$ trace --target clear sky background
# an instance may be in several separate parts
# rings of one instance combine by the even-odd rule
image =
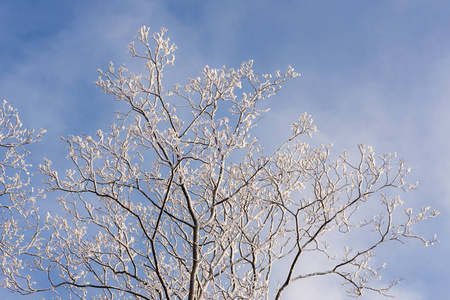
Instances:
[[[66,147],[59,137],[83,132],[92,135],[100,128],[105,131],[113,121],[116,104],[112,97],[104,95],[93,83],[97,78],[97,68],[106,69],[110,61],[139,68],[126,52],[127,46],[141,25],[150,26],[152,33],[165,26],[171,39],[178,47],[175,65],[167,75],[169,81],[185,83],[187,77],[198,77],[205,64],[214,67],[239,67],[242,61],[253,59],[257,73],[270,73],[291,65],[303,76],[287,83],[281,92],[268,103],[272,110],[258,127],[259,138],[269,149],[289,135],[291,123],[305,111],[312,114],[320,132],[309,142],[316,144],[334,144],[335,155],[344,150],[355,152],[357,143],[372,145],[376,153],[397,152],[412,169],[411,179],[420,181],[419,189],[402,196],[414,207],[430,205],[443,213],[439,217],[419,227],[416,232],[429,236],[437,232],[440,243],[427,249],[417,242],[411,242],[406,245],[392,244],[379,249],[376,259],[388,261],[387,268],[383,273],[385,281],[398,276],[406,280],[392,291],[401,299],[450,299],[450,261],[449,174],[450,166],[450,2],[446,0],[323,0],[269,0],[190,1],[186,0],[148,1],[91,0],[61,1],[2,0],[0,4],[0,96],[19,109],[22,120],[27,127],[48,129],[43,142],[34,147],[33,161],[36,166],[44,156],[52,160],[58,170],[67,168]],[[286,292],[285,299],[346,299],[344,291],[333,278],[323,278],[297,284]],[[0,299],[31,299],[50,298],[51,294],[22,297],[0,289]],[[55,206],[50,196],[41,205],[43,211]],[[381,299],[378,295],[368,294],[364,299]]]

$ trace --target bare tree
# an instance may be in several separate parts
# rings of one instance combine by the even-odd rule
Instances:
[[[409,239],[418,239],[426,245],[434,243],[410,232],[413,224],[438,215],[427,207],[414,214],[411,209],[402,209],[403,203],[395,193],[414,189],[404,181],[409,170],[393,155],[376,156],[370,147],[359,146],[359,157],[352,160],[344,153],[333,160],[328,145],[313,149],[302,140],[316,130],[311,117],[304,113],[292,127],[292,135],[272,153],[267,154],[254,135],[254,128],[264,112],[260,102],[276,93],[286,81],[298,76],[290,66],[286,71],[258,77],[254,74],[251,61],[243,63],[239,69],[214,69],[206,66],[201,77],[189,80],[189,84],[165,91],[163,83],[163,69],[173,64],[175,47],[165,36],[166,29],[150,37],[148,28],[142,27],[129,49],[132,56],[143,61],[146,74],[129,72],[125,67],[114,68],[112,62],[107,71],[101,71],[97,85],[126,105],[127,110],[118,113],[118,122],[107,132],[98,131],[96,136],[71,136],[65,139],[74,168],[61,177],[48,160],[39,168],[47,177],[48,192],[58,196],[65,212],[60,216],[48,216],[41,233],[46,235],[46,244],[32,249],[29,254],[36,258],[26,266],[38,273],[45,273],[49,286],[42,288],[35,285],[20,285],[14,277],[6,277],[11,289],[24,293],[52,289],[62,298],[65,292],[83,299],[90,297],[99,299],[279,299],[288,285],[303,278],[326,275],[341,277],[350,295],[359,297],[368,289],[384,295],[397,280],[381,288],[374,283],[382,266],[369,261],[375,249],[387,242],[404,242]],[[311,270],[302,268],[302,260],[326,258]]]

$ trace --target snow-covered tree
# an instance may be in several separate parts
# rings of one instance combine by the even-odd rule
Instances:
[[[44,196],[41,189],[34,190],[30,185],[31,174],[29,169],[32,165],[27,162],[30,151],[26,148],[31,144],[37,142],[46,130],[42,130],[36,135],[33,130],[25,129],[16,110],[4,100],[0,109],[0,238],[1,274],[13,280],[6,280],[6,286],[12,287],[8,284],[14,284],[16,277],[25,282],[28,278],[21,276],[20,271],[23,267],[20,257],[23,253],[28,253],[30,247],[36,246],[38,242],[37,238],[39,217],[35,206],[36,198]]]
[[[31,276],[46,275],[48,286],[35,285],[18,271],[5,277],[5,284],[10,290],[26,293],[52,289],[62,298],[68,293],[81,299],[244,299],[280,299],[287,285],[304,278],[324,275],[341,277],[350,295],[360,297],[367,289],[385,295],[397,280],[380,287],[376,280],[380,279],[379,270],[383,265],[370,260],[376,248],[385,243],[418,239],[426,245],[433,243],[435,238],[429,240],[410,232],[414,224],[438,214],[426,207],[415,213],[404,205],[398,194],[414,188],[405,179],[409,169],[393,155],[375,155],[370,146],[359,146],[359,156],[351,159],[345,152],[333,159],[330,146],[311,147],[304,141],[317,130],[310,115],[304,114],[293,124],[291,137],[270,153],[258,142],[254,127],[266,111],[260,101],[276,94],[283,84],[299,75],[290,67],[271,75],[255,76],[251,60],[234,69],[205,67],[201,76],[171,89],[164,89],[163,76],[165,68],[173,64],[175,47],[165,36],[166,29],[149,36],[149,28],[142,27],[129,49],[131,55],[144,63],[145,72],[141,75],[111,64],[107,70],[101,72],[96,84],[126,106],[108,132],[97,131],[96,136],[70,136],[65,139],[73,166],[63,177],[53,169],[49,159],[39,168],[45,176],[48,195],[57,197],[65,211],[59,215],[48,215],[39,233],[44,241],[22,250],[15,257],[18,268],[24,265]],[[318,261],[312,268],[302,268],[302,262],[313,259]]]

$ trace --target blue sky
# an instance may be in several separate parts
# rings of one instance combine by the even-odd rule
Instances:
[[[396,152],[412,167],[412,178],[420,182],[419,189],[402,197],[416,207],[429,205],[443,213],[417,230],[427,235],[437,234],[441,242],[435,246],[424,249],[421,244],[412,242],[402,247],[395,245],[384,247],[377,253],[380,260],[388,260],[385,278],[400,277],[407,279],[394,290],[399,299],[449,299],[450,263],[448,257],[450,250],[449,234],[450,188],[448,173],[450,166],[450,118],[450,17],[450,2],[437,0],[321,1],[288,0],[172,1],[95,1],[91,0],[65,1],[0,1],[0,96],[17,107],[26,126],[48,129],[43,142],[35,146],[34,160],[37,165],[44,155],[54,161],[57,168],[65,169],[65,146],[58,137],[84,132],[91,135],[99,128],[106,130],[113,120],[116,104],[111,97],[104,95],[93,83],[97,78],[97,68],[107,68],[109,61],[136,67],[127,52],[127,46],[141,25],[150,26],[154,32],[165,26],[171,39],[178,47],[175,65],[166,76],[169,81],[184,83],[187,77],[198,77],[204,65],[238,67],[242,61],[253,59],[257,73],[269,73],[291,65],[303,76],[286,84],[281,92],[268,103],[272,110],[259,127],[262,142],[269,148],[290,133],[289,126],[305,111],[312,114],[320,132],[310,142],[314,144],[333,144],[336,155],[343,150],[354,152],[358,143],[372,145],[377,153]],[[345,299],[343,289],[331,278],[297,285],[288,292],[286,300],[301,292],[305,299]],[[5,291],[0,291],[3,298],[22,299]],[[52,205],[48,199],[42,205],[45,210]],[[368,295],[365,299],[380,299],[375,295]],[[22,298],[39,299],[39,295]]]

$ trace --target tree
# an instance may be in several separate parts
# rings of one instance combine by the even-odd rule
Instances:
[[[37,240],[39,216],[35,206],[36,198],[43,197],[42,189],[35,191],[30,186],[30,173],[29,169],[31,166],[27,161],[27,157],[31,152],[25,148],[38,141],[45,131],[41,129],[39,133],[35,135],[33,130],[24,129],[19,117],[17,110],[3,100],[0,112],[0,146],[1,150],[0,169],[0,237],[1,269],[3,276],[28,280],[20,275],[21,264],[17,257],[23,253],[27,253],[30,245],[37,245]]]
[[[268,110],[261,108],[260,101],[277,93],[283,83],[298,76],[290,66],[286,71],[258,77],[254,74],[251,61],[243,63],[238,69],[215,69],[205,66],[201,77],[189,80],[189,84],[166,91],[162,82],[165,67],[173,65],[175,48],[165,36],[166,29],[149,37],[149,28],[142,27],[129,49],[132,56],[144,62],[145,74],[129,72],[124,66],[115,69],[112,63],[106,71],[99,70],[98,86],[128,107],[118,114],[118,122],[112,125],[109,132],[97,131],[96,136],[69,136],[65,140],[74,169],[61,176],[53,169],[50,159],[40,166],[40,172],[46,176],[47,193],[57,196],[64,209],[62,216],[48,214],[44,225],[38,228],[39,238],[15,256],[17,265],[24,265],[35,277],[42,273],[48,280],[48,286],[42,288],[21,279],[19,272],[6,274],[4,286],[15,292],[28,293],[52,289],[62,298],[68,293],[79,298],[116,299],[280,299],[287,285],[303,278],[326,275],[338,275],[348,287],[348,294],[359,297],[368,289],[384,295],[397,281],[380,288],[374,284],[381,267],[369,261],[375,249],[384,243],[417,239],[427,245],[435,242],[435,238],[428,240],[411,232],[413,224],[438,215],[427,206],[414,215],[412,209],[400,210],[404,203],[393,193],[416,188],[404,180],[409,170],[392,154],[376,156],[370,147],[359,145],[359,158],[351,160],[345,152],[333,161],[329,145],[311,149],[302,139],[316,131],[311,116],[304,114],[292,126],[292,135],[272,153],[267,154],[253,134],[258,120]],[[326,261],[314,270],[300,270],[304,257]],[[284,274],[274,275],[273,268],[284,265]],[[347,241],[344,246],[336,242],[337,238]],[[363,241],[353,239],[364,235]]]

